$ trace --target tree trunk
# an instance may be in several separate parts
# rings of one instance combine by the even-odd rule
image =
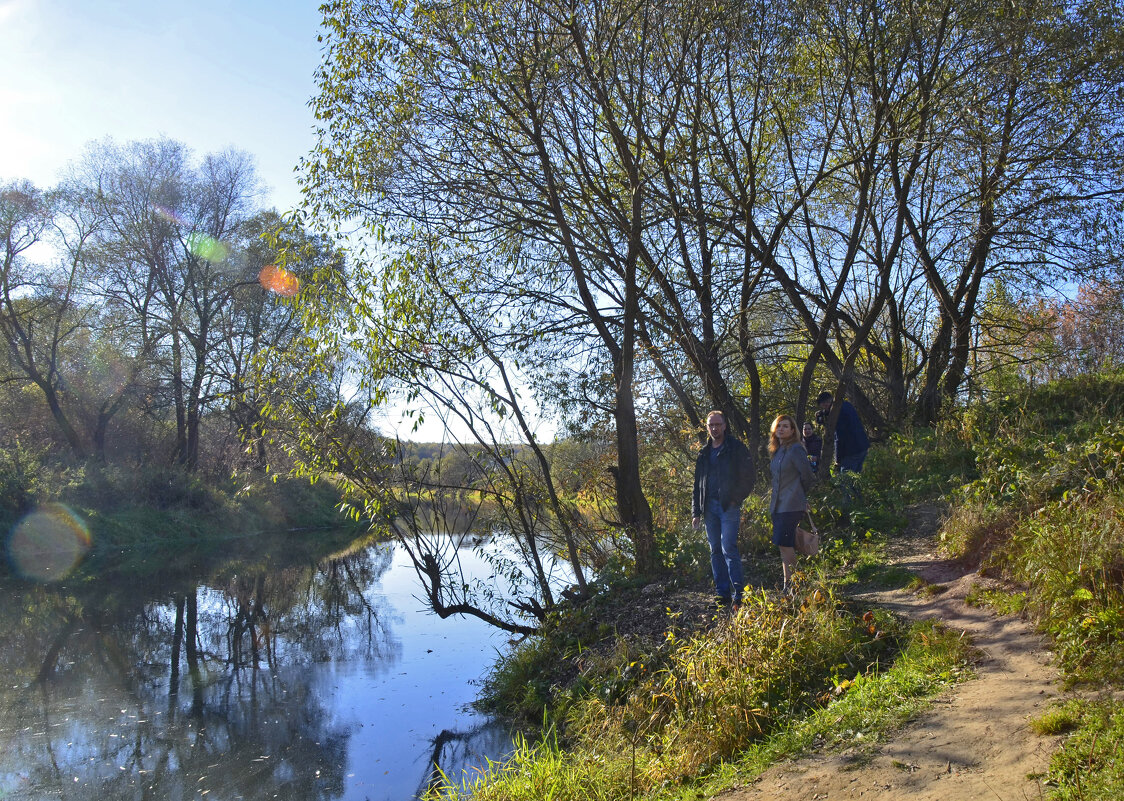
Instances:
[[[631,360],[622,359],[616,368],[615,408],[614,412],[618,458],[616,481],[616,497],[619,519],[635,548],[636,570],[639,575],[650,576],[657,572],[658,563],[653,532],[653,523],[651,509],[642,490],[638,441],[638,431],[632,387],[633,369]],[[622,352],[631,349],[627,346]]]

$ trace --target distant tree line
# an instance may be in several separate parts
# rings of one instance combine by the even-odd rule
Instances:
[[[340,257],[321,241],[296,230],[267,242],[266,235],[282,227],[278,213],[260,208],[261,192],[250,156],[237,151],[209,154],[196,162],[183,144],[165,139],[119,145],[111,141],[93,143],[57,186],[43,190],[23,181],[0,186],[0,407],[0,439],[55,458],[142,467],[175,465],[189,472],[205,469],[228,476],[232,465],[264,467],[268,455],[261,425],[268,377],[291,387],[307,379],[291,359],[281,358],[301,327],[292,304],[258,281],[262,270],[288,253],[290,269],[297,275],[337,263]],[[258,359],[269,348],[273,361]]]

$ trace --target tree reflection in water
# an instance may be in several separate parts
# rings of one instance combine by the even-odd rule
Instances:
[[[463,768],[467,765],[486,765],[489,756],[510,750],[511,733],[495,723],[486,723],[464,731],[443,730],[433,739],[428,768],[415,793],[419,798],[425,793],[447,785],[460,786],[470,782],[478,775],[478,771],[469,772]]]
[[[316,663],[362,659],[394,662],[398,652],[387,627],[388,610],[378,608],[365,591],[390,567],[391,549],[377,547],[309,567],[233,567],[210,584],[181,587],[160,599],[147,601],[137,587],[115,587],[99,594],[57,593],[40,587],[24,592],[0,609],[5,646],[0,651],[0,666],[6,679],[0,693],[6,710],[0,722],[0,797],[178,799],[213,792],[219,798],[331,799],[343,795],[349,729],[333,720],[307,682],[307,668]]]

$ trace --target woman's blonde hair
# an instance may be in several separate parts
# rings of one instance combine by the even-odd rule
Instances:
[[[772,456],[783,445],[789,444],[800,440],[800,436],[796,421],[791,415],[783,414],[776,417],[771,426],[770,431],[770,439],[768,447],[768,451]],[[788,420],[793,432],[793,438],[788,442],[782,443],[776,433],[777,426],[780,422]]]

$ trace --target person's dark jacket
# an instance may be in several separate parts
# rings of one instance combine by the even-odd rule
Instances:
[[[814,433],[802,440],[808,455],[818,459],[822,453],[823,440],[818,434]]]
[[[835,430],[836,438],[836,457],[837,461],[849,456],[860,454],[869,449],[869,440],[857,412],[851,403],[843,400]]]
[[[722,473],[719,501],[724,511],[734,506],[739,507],[753,489],[754,469],[753,458],[746,446],[733,436],[726,434],[721,451],[718,455],[717,467]],[[694,486],[692,501],[692,516],[696,518],[702,517],[705,506],[708,472],[709,452],[712,444],[708,441],[699,452],[695,465]]]

